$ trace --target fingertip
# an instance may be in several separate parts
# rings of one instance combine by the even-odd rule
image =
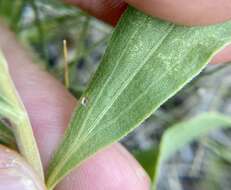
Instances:
[[[100,0],[94,1],[94,3],[90,0],[64,0],[65,2],[72,3],[78,6],[84,10],[96,17],[114,25],[116,23],[127,6],[126,3],[130,4],[140,10],[145,12],[150,15],[179,24],[188,25],[205,25],[223,22],[227,20],[231,19],[231,0],[219,0],[221,1],[213,0],[203,0],[205,1],[197,0],[192,1],[178,0],[173,1],[171,0],[147,0],[143,1],[137,0]]]
[[[146,173],[143,169],[133,157],[119,144],[116,144],[100,152],[96,155],[88,160],[81,166],[76,170],[60,184],[57,190],[67,189],[72,190],[78,189],[91,190],[100,190],[105,189],[116,190],[121,189],[144,190],[149,190],[150,186],[150,182],[149,178]]]
[[[159,17],[159,18],[180,24],[192,26],[190,25],[205,25],[223,22],[227,20],[231,19],[231,0],[222,0],[218,1],[214,0],[203,0],[205,1],[197,0],[192,1],[178,0],[173,1],[171,0],[148,0],[144,1],[136,0],[124,0],[128,3],[132,5],[138,9],[143,11],[155,17]]]
[[[127,7],[127,4],[122,0],[97,0],[93,2],[91,1],[93,0],[63,0],[67,3],[70,3],[75,5],[92,15],[99,19],[100,19],[106,22],[106,23],[110,23],[112,25],[116,25],[117,22],[120,17]]]
[[[40,180],[36,175],[33,170],[25,161],[21,156],[14,151],[11,150],[1,145],[0,146],[0,189],[15,190],[19,190],[17,189],[24,190],[30,189],[37,190],[45,190],[45,187]]]

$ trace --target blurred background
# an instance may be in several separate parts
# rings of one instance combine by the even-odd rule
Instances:
[[[74,7],[67,5],[55,0],[0,0],[0,19],[5,20],[23,44],[34,56],[35,64],[39,64],[60,81],[64,83],[64,69],[63,40],[67,40],[69,77],[70,81],[69,91],[78,99],[87,86],[92,76],[95,72],[99,64],[113,30],[111,26],[101,22]],[[174,124],[204,112],[211,111],[217,111],[231,116],[231,64],[225,63],[217,65],[210,65],[196,78],[181,91],[160,108],[137,129],[121,141],[137,158],[142,163],[147,170],[151,170],[152,166],[148,164],[150,160],[154,159],[163,133],[166,129]],[[158,183],[158,190],[231,190],[231,130],[214,130],[208,135],[196,140],[173,156],[161,166],[161,176]]]

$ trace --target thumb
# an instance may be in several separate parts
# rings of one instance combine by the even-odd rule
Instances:
[[[45,190],[45,188],[37,177],[34,173],[30,166],[28,165],[20,155],[13,151],[1,145],[0,146],[0,190]]]

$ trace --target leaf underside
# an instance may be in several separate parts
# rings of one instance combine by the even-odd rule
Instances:
[[[34,138],[32,129],[27,113],[21,100],[15,88],[10,76],[5,58],[3,56],[0,51],[0,109],[0,120],[7,120],[7,123],[12,131],[16,139],[17,145],[20,152],[36,171],[38,176],[40,176],[43,180],[43,170],[36,142]]]
[[[66,134],[63,142],[54,156],[49,166],[47,178],[47,185],[50,190],[66,175],[77,165],[100,149],[115,142],[127,134],[133,129],[138,126],[158,108],[162,104],[171,97],[201,71],[209,61],[213,55],[231,41],[231,22],[207,27],[187,27],[174,25],[174,24],[150,17],[130,7],[126,12],[115,30],[102,62],[82,98],[85,102],[76,110]]]
[[[156,157],[153,157],[153,162],[149,164],[154,168],[152,179],[153,177],[153,182],[152,189],[155,190],[157,189],[157,183],[160,172],[160,170],[162,163],[168,159],[175,153],[180,150],[183,147],[191,142],[195,139],[196,139],[205,135],[212,130],[224,128],[231,128],[231,118],[217,113],[204,113],[192,119],[177,124],[171,127],[167,130],[165,131],[163,136],[161,140],[160,147],[158,153]]]

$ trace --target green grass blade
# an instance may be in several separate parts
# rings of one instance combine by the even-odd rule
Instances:
[[[1,75],[0,76],[0,118],[7,118],[11,126],[10,126],[14,134],[20,152],[25,158],[32,166],[40,177],[43,179],[43,170],[38,149],[33,134],[32,128],[26,111],[23,104],[20,99],[12,81],[9,73],[6,61],[0,52],[0,71]]]
[[[50,164],[47,177],[47,185],[50,190],[67,174],[84,160],[102,148],[120,139],[138,126],[167,100],[177,92],[202,70],[212,57],[218,51],[231,41],[231,22],[207,27],[187,27],[174,25],[174,24],[150,17],[130,7],[123,17],[115,30],[104,57],[99,68],[82,98],[83,104],[77,109],[66,133],[63,141]]]
[[[132,153],[133,155],[140,164],[145,170],[150,177],[150,178],[154,178],[153,177],[154,172],[152,171],[155,171],[156,164],[153,164],[157,161],[155,160],[158,156],[159,151],[158,148],[154,147],[150,147],[149,149],[145,150],[139,150]]]
[[[157,189],[157,184],[158,178],[160,171],[161,164],[168,159],[175,153],[180,150],[182,150],[180,149],[194,140],[205,135],[212,130],[223,128],[231,128],[231,118],[217,113],[206,113],[198,116],[190,120],[179,123],[171,127],[165,131],[163,137],[162,137],[158,155],[157,156],[157,160],[155,156],[153,159],[152,168],[155,168],[155,171],[153,173],[153,184],[152,189],[155,190]]]

